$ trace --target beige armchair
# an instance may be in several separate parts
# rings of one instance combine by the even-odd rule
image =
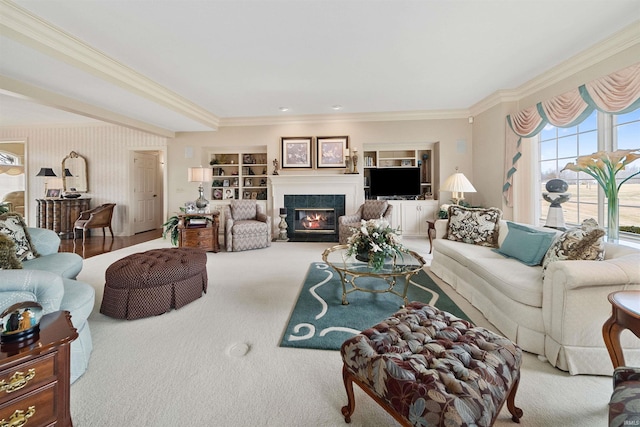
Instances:
[[[103,233],[103,237],[107,237],[104,229],[108,227],[112,238],[114,237],[111,224],[114,208],[117,204],[110,203],[106,204],[103,204],[95,208],[82,212],[74,224],[74,241],[76,238],[76,230],[83,230],[83,245],[84,245],[88,229],[97,228],[102,228]]]
[[[25,211],[24,191],[14,191],[8,193],[3,197],[2,202],[9,206],[9,211],[18,213],[24,217]]]
[[[360,226],[361,220],[366,220],[383,218],[384,219],[391,223],[392,217],[393,206],[384,200],[366,200],[363,205],[361,205],[355,214],[341,216],[338,218],[339,230],[339,244],[347,244],[347,240],[352,234],[351,228],[356,228]]]
[[[224,241],[227,252],[264,248],[271,245],[271,217],[265,214],[264,209],[261,205],[252,200],[233,200],[224,209],[225,232]]]

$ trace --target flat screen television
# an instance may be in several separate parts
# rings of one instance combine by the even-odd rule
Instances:
[[[372,197],[385,196],[416,196],[421,194],[420,177],[420,168],[416,167],[402,167],[400,168],[374,168],[370,170],[370,194]]]

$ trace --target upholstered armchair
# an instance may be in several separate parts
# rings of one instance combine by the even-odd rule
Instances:
[[[367,220],[383,218],[384,219],[391,223],[393,206],[384,200],[366,200],[363,205],[361,205],[355,214],[340,216],[338,220],[339,228],[339,244],[347,244],[347,239],[352,235],[351,228],[356,228],[360,226],[361,220]]]
[[[84,245],[87,232],[88,229],[97,228],[102,228],[103,233],[103,237],[107,237],[104,229],[108,227],[112,238],[114,237],[111,224],[115,204],[111,203],[107,203],[86,211],[82,211],[80,215],[74,224],[74,241],[76,238],[76,230],[83,230],[83,245]]]
[[[261,205],[252,200],[232,200],[230,204],[224,208],[225,233],[224,239],[227,252],[264,248],[271,245],[271,217],[265,214],[264,209]]]
[[[24,217],[25,213],[24,191],[14,191],[8,193],[3,197],[2,202],[9,206],[9,211],[18,213]]]

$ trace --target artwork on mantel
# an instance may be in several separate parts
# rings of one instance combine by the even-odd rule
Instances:
[[[317,168],[344,168],[347,166],[348,152],[348,136],[339,136],[335,137],[317,137]]]
[[[282,155],[281,164],[281,168],[312,168],[311,148],[312,142],[312,137],[281,137],[281,143],[282,147],[281,151]]]

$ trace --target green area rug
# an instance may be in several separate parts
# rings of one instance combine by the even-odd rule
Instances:
[[[349,305],[342,305],[342,287],[340,278],[336,271],[323,262],[311,263],[299,296],[282,339],[280,347],[289,347],[339,350],[342,343],[352,336],[380,322],[400,309],[403,302],[401,297],[390,293],[372,293],[356,291],[347,295]],[[465,320],[470,320],[465,314],[438,286],[425,272],[421,271],[412,278],[407,294],[408,300],[425,302]],[[373,289],[383,289],[387,286],[381,279],[369,278],[359,278],[356,282],[359,287]],[[403,284],[399,282],[395,290],[401,292]],[[351,285],[347,284],[349,290]]]

